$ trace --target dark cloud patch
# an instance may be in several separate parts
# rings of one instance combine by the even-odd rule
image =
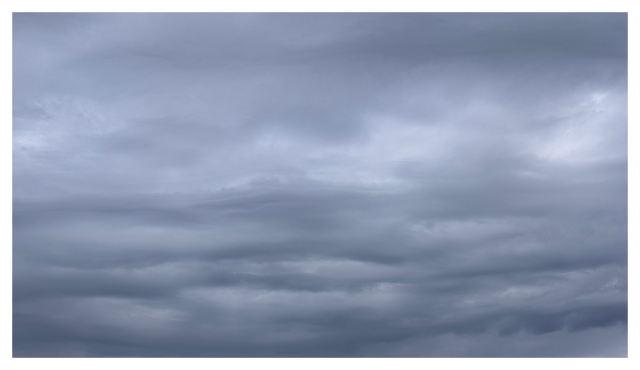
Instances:
[[[547,13],[189,14],[58,14],[14,13],[13,23],[13,353],[15,357],[627,357],[627,15],[615,13]]]

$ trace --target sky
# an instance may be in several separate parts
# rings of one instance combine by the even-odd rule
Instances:
[[[13,13],[13,357],[627,357],[627,13]]]

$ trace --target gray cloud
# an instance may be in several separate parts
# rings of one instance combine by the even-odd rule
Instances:
[[[17,357],[627,357],[627,15],[618,13],[386,14],[109,14],[13,14],[13,356]]]

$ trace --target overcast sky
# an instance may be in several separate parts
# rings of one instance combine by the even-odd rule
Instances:
[[[25,357],[627,357],[627,15],[623,13],[543,14],[438,13],[378,14],[32,14],[13,14],[13,356]]]

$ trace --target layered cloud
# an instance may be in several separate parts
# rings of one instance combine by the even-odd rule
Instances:
[[[627,357],[627,14],[51,14],[16,14],[13,22],[13,344],[16,357],[575,357]]]

